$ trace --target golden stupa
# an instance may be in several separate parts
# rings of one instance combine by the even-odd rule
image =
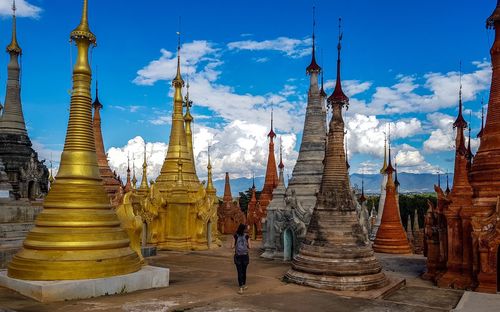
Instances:
[[[160,173],[155,182],[147,189],[145,185],[137,190],[132,190],[126,194],[127,202],[122,205],[131,205],[135,214],[143,219],[145,232],[143,244],[154,246],[160,249],[179,250],[203,250],[213,247],[220,243],[217,237],[217,213],[215,189],[213,185],[210,160],[208,167],[208,180],[206,190],[199,180],[195,168],[191,123],[194,121],[190,111],[192,103],[189,98],[189,87],[185,98],[183,100],[182,91],[184,81],[181,76],[180,57],[180,44],[178,44],[177,73],[172,83],[175,88],[171,130],[167,154]],[[116,209],[122,209],[121,205]]]
[[[96,38],[89,28],[87,14],[88,1],[84,0],[82,18],[79,26],[71,32],[70,39],[76,43],[78,53],[73,71],[73,88],[71,98],[70,114],[65,143],[57,176],[44,203],[44,209],[36,219],[35,225],[26,238],[23,249],[16,255],[8,266],[8,277],[26,280],[70,280],[99,278],[125,274],[138,271],[142,265],[139,256],[129,247],[130,241],[111,206],[99,173],[92,127],[92,113],[90,87],[91,83],[91,71],[88,59],[89,46],[96,44]]]

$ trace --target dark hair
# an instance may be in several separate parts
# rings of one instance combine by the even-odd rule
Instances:
[[[237,232],[236,230],[236,234],[240,236],[244,235],[244,232],[246,228],[246,225],[241,223],[238,227]]]

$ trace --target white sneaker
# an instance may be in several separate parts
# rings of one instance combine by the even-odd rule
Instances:
[[[239,295],[243,294],[243,289],[244,291],[243,287],[240,287],[238,291],[238,294],[241,294]]]
[[[243,290],[247,290],[248,288],[248,286],[244,285],[242,286]]]

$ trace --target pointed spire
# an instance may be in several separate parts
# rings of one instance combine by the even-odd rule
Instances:
[[[98,80],[96,79],[95,87],[96,89],[95,95],[95,99],[92,105],[93,107],[96,111],[100,109],[102,109],[103,105],[100,102],[98,96]]]
[[[255,183],[255,173],[256,172],[252,171],[252,183],[253,181],[252,185],[252,189],[255,189],[256,188]]]
[[[51,152],[50,166],[49,177],[49,181],[50,185],[52,185],[55,179],[54,180],[53,171],[53,167],[52,154]]]
[[[459,90],[459,112],[457,118],[453,124],[453,128],[458,128],[456,127],[464,129],[467,127],[467,124],[464,118],[463,117],[463,111],[462,92],[462,88],[461,75],[462,77],[461,68],[461,60],[460,62],[460,68],[459,79],[460,83]]]
[[[127,158],[127,168],[126,173],[127,171],[126,183],[124,187],[124,191],[127,192],[129,192],[132,188],[131,178],[130,161],[130,155],[128,155]]]
[[[135,189],[136,189],[137,184],[137,180],[135,170],[135,157],[133,153],[132,158],[133,162],[131,163],[133,164],[132,168],[133,172],[132,181],[132,188]]]
[[[81,21],[79,25],[71,32],[70,36],[72,40],[86,39],[89,43],[96,44],[96,39],[95,35],[91,32],[88,22],[88,0],[84,0],[83,5]]]
[[[343,33],[341,27],[341,18],[339,18],[339,30],[337,50],[338,50],[337,61],[337,72],[336,83],[334,91],[330,97],[328,98],[328,102],[332,103],[336,102],[342,105],[348,105],[349,100],[348,98],[344,93],[342,89],[341,82],[341,74],[340,76],[341,70],[340,66],[341,64],[340,56],[341,54],[341,43],[343,35]]]
[[[208,159],[207,168],[208,174],[207,181],[207,185],[206,189],[209,190],[213,190],[215,189],[213,185],[212,176],[212,168],[210,156],[210,145],[208,145],[208,153],[207,151]]]
[[[172,83],[175,88],[182,88],[184,85],[184,80],[182,79],[180,66],[180,52],[181,46],[180,44],[181,40],[180,38],[181,34],[179,30],[177,33],[178,38],[177,53],[177,68],[176,75]]]
[[[439,170],[437,174],[438,182],[438,187],[441,188],[441,183],[440,185],[441,178]]]
[[[467,155],[468,163],[470,164],[474,155],[473,154],[471,148],[471,113],[470,111],[469,120],[468,137],[467,151]]]
[[[16,7],[15,0],[13,0],[12,7],[12,13],[13,11],[12,18],[12,36],[10,44],[7,46],[6,51],[9,53],[19,54],[18,55],[22,54],[22,50],[18,44],[17,40],[16,19]]]
[[[366,200],[366,198],[364,192],[364,173],[362,173],[362,187],[360,199],[360,203],[363,204]]]
[[[142,168],[143,169],[141,183],[139,188],[142,189],[148,189],[149,187],[147,177],[147,156],[146,147],[146,143],[144,143],[144,156]]]
[[[387,167],[385,171],[387,174],[391,174],[395,171],[392,165],[391,158],[391,150],[390,133],[390,127],[389,125],[388,143],[388,163]]]
[[[315,8],[313,5],[313,23],[312,42],[312,57],[310,65],[306,68],[306,73],[308,74],[312,74],[313,72],[318,73],[321,71],[321,67],[317,64],[315,56],[315,12]]]
[[[278,166],[279,170],[278,183],[279,186],[280,184],[284,186],[284,166],[282,156],[283,149],[282,148],[282,138],[280,135],[280,161]]]
[[[381,174],[385,174],[385,172],[387,168],[387,136],[385,132],[384,133],[384,152],[383,165],[380,171]]]
[[[190,86],[189,81],[189,76],[187,82],[186,87],[186,91],[185,102],[186,112],[184,116],[184,119],[186,123],[189,123],[193,121],[193,118],[190,112],[190,108],[192,107],[193,101],[190,100],[189,91]]]
[[[270,131],[267,136],[269,137],[272,142],[275,137],[276,137],[276,133],[274,132],[273,119],[273,115],[274,109],[273,111],[273,106],[271,106],[271,126]]]
[[[477,133],[477,138],[480,138],[482,136],[484,128],[484,108],[483,97],[481,100],[481,128],[478,134]]]
[[[20,90],[21,89],[20,80],[21,68],[19,64],[19,55],[21,55],[22,51],[17,42],[16,29],[16,17],[15,13],[16,9],[15,2],[13,2],[12,11],[13,9],[12,30],[12,38],[11,42],[6,49],[10,56],[10,61],[7,68],[7,82],[5,98],[3,110],[0,104],[0,120],[1,118],[0,127],[3,132],[27,135],[27,132],[22,109]]]
[[[227,171],[225,174],[225,183],[223,199],[224,202],[232,202],[232,196],[230,182],[229,174]]]

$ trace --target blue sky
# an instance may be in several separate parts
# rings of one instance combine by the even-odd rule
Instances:
[[[140,166],[144,140],[147,144],[151,178],[155,177],[162,163],[170,129],[169,123],[172,104],[170,83],[174,74],[176,35],[181,17],[183,71],[185,80],[189,78],[194,106],[195,153],[200,177],[206,176],[206,146],[211,140],[215,177],[222,178],[225,171],[231,172],[233,177],[265,174],[270,107],[274,105],[276,130],[283,138],[285,164],[291,173],[300,142],[308,82],[305,70],[310,61],[313,1],[199,1],[180,2],[151,0],[133,1],[89,0],[89,18],[91,27],[99,42],[92,54],[92,67],[98,69],[100,99],[103,104],[103,134],[111,166],[123,175],[128,154],[136,155],[136,166]],[[485,21],[495,6],[495,1],[468,1],[464,0],[378,1],[361,0],[357,1],[314,1],[316,7],[318,60],[324,69],[329,94],[334,83],[338,16],[343,18],[342,76],[345,90],[351,98],[351,106],[347,113],[348,145],[352,172],[375,172],[379,169],[383,152],[383,132],[388,122],[392,123],[394,152],[403,172],[453,171],[453,131],[450,126],[457,112],[459,62],[462,60],[464,105],[466,110],[472,110],[472,134],[476,135],[480,125],[480,99],[487,101],[490,77],[489,50],[494,33],[485,29]],[[18,39],[23,50],[22,101],[30,136],[42,158],[53,157],[56,164],[63,146],[68,116],[71,63],[77,51],[68,44],[69,33],[79,22],[82,1],[42,0],[18,0],[18,15],[28,17],[18,18]],[[6,46],[10,40],[10,0],[0,0],[0,36]],[[0,61],[0,81],[5,82],[8,57],[6,53]]]

